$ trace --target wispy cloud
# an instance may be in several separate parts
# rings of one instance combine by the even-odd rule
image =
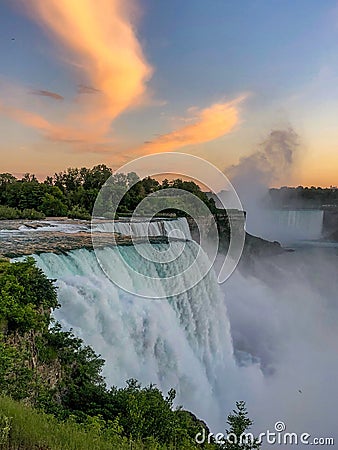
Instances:
[[[51,124],[51,128],[45,127],[44,131],[49,139],[65,141],[77,141],[92,142],[105,141],[110,131],[112,121],[123,112],[140,104],[146,95],[146,84],[152,73],[152,69],[145,58],[131,22],[130,11],[132,0],[47,0],[30,0],[25,3],[21,0],[21,4],[25,7],[30,16],[45,30],[59,46],[62,59],[68,61],[72,70],[77,74],[80,94],[66,112],[64,122]],[[34,127],[38,121],[29,119],[30,112],[16,109],[15,113],[9,108],[5,108],[12,117],[20,116],[20,121]],[[61,96],[47,91],[34,91],[38,95],[42,95],[61,100]],[[80,95],[94,93],[98,95]]]
[[[60,101],[60,100],[64,100],[64,97],[54,92],[46,90],[33,90],[32,89],[31,94],[40,96],[52,98],[52,99]]]
[[[100,90],[95,88],[91,86],[88,86],[81,84],[78,87],[78,93],[81,94],[95,94],[100,93]]]
[[[53,127],[46,119],[39,115],[25,110],[6,105],[0,102],[0,113],[5,115],[13,119],[22,124],[30,127],[35,128],[47,134],[52,132]]]
[[[130,153],[141,154],[146,154],[169,151],[172,151],[186,146],[199,144],[214,140],[232,131],[239,122],[239,104],[244,100],[246,96],[241,96],[232,101],[220,103],[215,103],[205,109],[199,110],[195,107],[189,108],[188,112],[193,113],[193,115],[181,119],[188,124],[181,127],[169,133],[159,136],[151,141],[147,141],[141,146],[131,150]]]

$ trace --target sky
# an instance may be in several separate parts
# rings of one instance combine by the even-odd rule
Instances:
[[[105,163],[115,169],[137,157],[158,152],[179,151],[203,157],[223,171],[258,151],[273,130],[293,129],[299,137],[299,148],[291,172],[280,173],[271,183],[277,185],[301,185],[329,186],[338,184],[338,0],[170,0],[3,0],[0,4],[0,172],[35,173],[41,178],[69,167],[79,167]]]

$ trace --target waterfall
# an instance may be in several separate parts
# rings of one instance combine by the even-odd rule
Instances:
[[[104,374],[109,385],[123,385],[126,379],[133,377],[146,384],[155,383],[166,392],[171,387],[176,388],[178,404],[182,404],[210,423],[220,425],[224,419],[223,406],[228,397],[232,398],[230,378],[234,376],[235,367],[229,322],[223,295],[217,283],[214,272],[210,271],[198,284],[186,292],[175,297],[171,297],[170,290],[166,294],[167,298],[160,300],[141,298],[130,294],[116,287],[104,274],[98,264],[93,251],[82,249],[59,255],[48,253],[34,256],[38,265],[49,278],[57,279],[58,295],[61,308],[53,314],[65,329],[71,329],[106,360]],[[150,261],[143,260],[134,247],[104,248],[114,262],[114,269],[123,277],[130,277],[117,254],[122,250],[131,261],[139,259],[146,273],[167,276],[168,268],[164,270]],[[183,272],[186,265],[195,258],[199,247],[194,241],[188,241],[183,253],[177,261],[171,262],[170,271]],[[205,254],[200,264],[210,264]],[[165,249],[166,244],[158,244],[158,250]],[[170,244],[179,246],[179,241]],[[152,289],[150,278],[148,289]],[[180,282],[185,282],[183,274]]]
[[[323,219],[323,210],[278,210],[273,212],[273,218],[272,222],[283,232],[294,239],[319,239],[322,233]]]
[[[180,218],[176,219],[158,219],[150,221],[151,220],[139,220],[123,221],[101,222],[103,223],[94,222],[93,231],[110,232],[116,232],[123,235],[134,236],[164,236],[162,235],[178,238],[182,238],[191,240],[191,235],[188,223],[186,218]]]
[[[189,226],[187,221],[186,218],[179,218],[175,220],[167,220],[163,222],[164,226],[165,234],[168,236],[172,237],[183,238],[182,237],[190,240],[192,239]]]

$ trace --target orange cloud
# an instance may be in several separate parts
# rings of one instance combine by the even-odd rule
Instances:
[[[133,153],[140,154],[147,154],[171,151],[190,145],[195,145],[214,140],[232,131],[239,122],[239,111],[238,104],[244,100],[245,96],[242,96],[232,101],[225,103],[216,103],[207,108],[196,112],[196,108],[191,108],[187,111],[195,112],[195,117],[191,119],[183,119],[186,121],[193,122],[172,132],[160,136],[152,141],[148,141],[143,145],[130,151]]]
[[[8,106],[4,105],[5,104],[0,103],[0,113],[1,113],[11,118],[24,125],[38,129],[46,133],[53,133],[53,126],[45,119],[41,116],[37,114],[32,113],[28,111]]]
[[[63,123],[53,124],[50,134],[47,126],[45,129],[50,139],[68,141],[96,142],[105,139],[109,132],[112,121],[124,111],[139,104],[145,95],[146,83],[153,71],[143,56],[141,47],[137,39],[126,7],[130,6],[131,0],[30,0],[22,3],[32,18],[45,29],[59,45],[64,59],[69,62],[74,71],[78,74],[80,85],[88,87],[94,95],[83,95],[83,89],[73,104]],[[35,127],[35,120],[25,120],[25,123]],[[31,114],[22,111],[21,116]]]

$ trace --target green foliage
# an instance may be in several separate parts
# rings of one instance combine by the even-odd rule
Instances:
[[[235,410],[228,416],[227,423],[231,428],[227,431],[227,435],[236,436],[236,439],[233,440],[232,438],[223,445],[223,448],[227,450],[247,450],[260,449],[261,445],[259,444],[257,439],[253,437],[252,433],[249,433],[249,439],[247,440],[243,438],[245,433],[248,437],[248,433],[252,426],[253,422],[248,416],[246,405],[244,401],[237,401],[236,404],[237,409]]]
[[[10,207],[8,206],[0,205],[0,220],[5,219],[10,220],[19,219],[23,219],[40,220],[45,218],[45,215],[43,213],[39,212],[34,209],[28,209],[20,210],[17,208]]]
[[[0,390],[2,394],[10,395],[13,399],[20,400],[25,399],[34,394],[39,382],[37,375],[27,364],[30,357],[29,351],[23,342],[17,343],[14,345],[6,342],[3,336],[0,336]]]
[[[0,449],[17,448],[28,450],[35,448],[54,450],[92,450],[131,449],[128,440],[112,432],[109,436],[105,436],[95,418],[92,418],[92,424],[80,425],[72,420],[61,422],[57,421],[53,416],[45,414],[5,397],[0,397],[0,440]],[[135,450],[144,448],[136,443],[132,446]]]
[[[162,184],[150,177],[140,180],[136,173],[117,173],[112,176],[112,170],[101,163],[91,169],[85,168],[69,168],[63,172],[57,173],[52,177],[47,177],[43,184],[39,182],[34,175],[26,174],[20,181],[12,175],[7,173],[0,174],[0,219],[16,219],[23,218],[40,219],[46,216],[63,216],[67,215],[71,218],[75,218],[89,220],[96,201],[96,213],[108,218],[112,218],[113,205],[118,206],[117,213],[126,215],[132,213],[140,202],[150,194],[172,188],[191,193],[205,203],[212,212],[216,211],[214,201],[208,198],[198,185],[192,181],[183,181],[179,179],[169,181],[164,179]],[[184,199],[181,194],[171,198],[164,195],[158,199],[158,210],[165,209],[180,215],[179,211],[184,207]],[[141,212],[147,214],[152,214],[152,210]],[[119,205],[115,203],[123,195]],[[101,190],[101,195],[97,198]]]
[[[36,220],[40,220],[45,218],[45,214],[43,212],[37,211],[33,208],[29,209],[23,209],[21,212],[21,218],[25,219]]]
[[[57,297],[55,288],[45,276],[42,271],[36,267],[33,258],[28,258],[24,261],[12,264],[6,261],[0,261],[0,320],[6,323],[9,331],[14,330],[21,332],[32,330],[41,330],[49,324],[49,319],[50,309],[58,307]]]
[[[68,214],[68,217],[73,219],[90,220],[91,218],[91,216],[85,208],[77,205],[76,205],[72,207]]]
[[[55,197],[51,194],[50,193],[46,193],[42,199],[41,205],[40,207],[46,216],[65,216],[67,213],[67,206],[63,203],[61,199]]]
[[[334,186],[328,188],[314,187],[316,186],[306,187],[301,186],[295,187],[288,187],[284,186],[277,189],[272,187],[265,199],[265,202],[270,206],[277,208],[310,208],[333,207],[338,207],[338,188]]]
[[[11,419],[6,416],[7,415],[0,414],[0,445],[4,445],[9,441],[9,437],[11,426]]]

